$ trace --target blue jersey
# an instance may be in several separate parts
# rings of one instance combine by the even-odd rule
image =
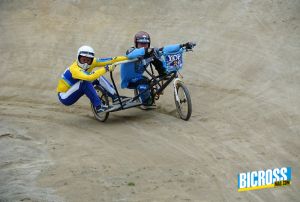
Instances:
[[[120,69],[121,77],[121,88],[127,88],[129,83],[131,82],[135,82],[141,79],[142,79],[144,71],[144,66],[138,61],[136,62],[126,63],[121,65]],[[145,49],[143,48],[139,48],[137,49],[132,49],[128,51],[127,55],[128,59],[134,59],[142,57],[146,56],[145,55]]]
[[[145,67],[141,64],[140,60],[135,62],[127,63],[121,65],[120,69],[121,81],[121,88],[127,88],[129,83],[134,83],[142,79],[143,79],[143,74],[145,70]],[[127,53],[126,55],[129,59],[144,58],[146,53],[145,48],[131,48]],[[181,48],[179,44],[175,44],[177,45],[169,45],[164,47],[163,51],[166,52],[175,52],[179,50]],[[156,59],[151,63],[153,63],[157,70],[158,70],[157,66],[163,66],[162,62],[157,59]]]

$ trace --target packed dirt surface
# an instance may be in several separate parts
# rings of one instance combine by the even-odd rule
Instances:
[[[300,0],[253,1],[249,0],[163,0],[91,1],[70,0],[60,1],[0,0],[0,71],[2,76],[0,83],[0,201],[211,201],[300,201],[300,167]],[[151,34],[153,47],[194,41],[198,44],[194,51],[185,54],[183,71],[184,79],[192,98],[193,112],[190,120],[186,122],[177,118],[172,88],[168,88],[157,104],[157,109],[148,111],[133,109],[111,114],[107,122],[101,123],[94,120],[90,107],[89,100],[85,97],[73,106],[67,107],[59,103],[56,92],[56,85],[61,73],[75,60],[78,47],[87,43],[95,49],[97,57],[110,57],[124,54],[133,43],[133,35],[141,29]],[[237,192],[237,173],[287,166],[292,167],[292,185],[284,187],[244,192]],[[119,84],[119,68],[113,72]],[[128,90],[121,90],[125,94],[134,94]]]

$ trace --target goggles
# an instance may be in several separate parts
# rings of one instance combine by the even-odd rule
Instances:
[[[91,65],[93,61],[93,58],[81,55],[79,55],[79,59],[78,57],[80,63],[83,63],[81,64],[88,63],[86,64]]]
[[[92,52],[82,51],[78,54],[81,56],[89,57],[93,58],[94,57],[94,53]]]
[[[139,38],[135,41],[137,42],[140,43],[150,43],[150,42],[149,38],[145,37],[141,38]]]

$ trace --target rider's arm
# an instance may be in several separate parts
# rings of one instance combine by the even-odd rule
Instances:
[[[102,58],[102,59],[100,58],[94,59],[92,65],[91,63],[91,68],[98,67],[102,67],[108,65],[110,65],[117,62],[123,61],[128,59],[127,57],[123,56],[116,56],[118,57],[110,58]]]
[[[135,48],[137,49],[133,49],[129,51],[128,51],[127,55],[128,59],[133,59],[137,58],[142,57],[144,56],[146,51],[145,52],[145,48]]]
[[[163,75],[165,72],[165,71],[162,61],[156,58],[155,57],[153,61],[152,62],[152,63],[155,67],[155,68],[159,74],[159,75]]]
[[[166,53],[170,53],[179,51],[182,47],[183,46],[179,44],[176,44],[172,45],[168,45],[163,47],[163,52]]]
[[[83,70],[77,65],[73,65],[70,67],[70,71],[71,73],[73,78],[76,79],[89,81],[93,81],[106,73],[106,69],[105,68],[101,68],[97,70],[94,72],[87,72]]]
[[[180,44],[168,45],[162,48],[163,52],[166,53],[176,52],[185,47],[185,49],[191,50],[191,48],[192,50],[195,45],[196,47],[196,44],[192,42],[186,42],[188,43]]]
[[[156,70],[158,71],[159,75],[164,75],[165,73],[165,69],[163,63],[160,59],[160,56],[156,57],[154,57],[152,63],[155,67]],[[165,54],[173,52],[177,52],[178,51],[183,47],[179,44],[176,44],[172,45],[168,45],[164,47],[161,49]]]

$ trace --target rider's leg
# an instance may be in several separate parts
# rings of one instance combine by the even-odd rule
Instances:
[[[142,93],[140,96],[140,98],[141,102],[145,105],[149,105],[149,101],[152,101],[150,100],[151,94],[147,80],[143,80],[145,81],[140,81],[137,86],[137,88],[136,88],[139,94]]]
[[[159,75],[159,76],[163,76],[166,75],[165,69],[162,62],[160,60],[156,59],[154,59],[154,61],[152,63],[154,66]]]
[[[156,107],[155,102],[154,104],[154,99],[151,98],[151,93],[149,88],[149,84],[148,83],[146,84],[141,84],[137,86],[138,93],[141,94],[140,97],[140,98],[142,105],[140,105],[140,108],[144,110],[151,109],[155,109]]]
[[[67,92],[64,92],[58,93],[58,97],[61,103],[68,106],[74,104],[83,94],[81,90],[80,89],[80,82],[78,82],[72,86]]]
[[[139,80],[134,82],[130,82],[128,85],[128,88],[131,89],[135,89],[137,92],[139,94],[144,91],[148,88],[149,88],[149,86],[147,80],[143,79],[141,79]],[[142,94],[141,94],[139,98],[140,102],[144,103],[150,95],[150,91],[149,89],[149,93],[147,89],[147,91]]]
[[[156,60],[154,60],[153,63],[155,68],[159,75],[159,77],[164,78],[162,79],[166,80],[170,79],[170,74],[169,76],[165,68],[161,62],[162,61]]]
[[[150,103],[148,103],[152,100],[151,97],[151,93],[149,87],[149,82],[147,77],[144,77],[137,80],[134,80],[134,82],[129,82],[127,88],[131,89],[135,89],[137,92],[139,94],[144,91],[145,91],[144,93],[140,95],[138,99],[139,99],[142,104],[140,107],[140,108],[145,109],[151,109],[155,108],[155,102],[151,103],[151,106],[149,105]],[[146,91],[144,90],[149,89]]]
[[[97,107],[101,106],[101,101],[97,94],[95,89],[94,88],[92,83],[88,81],[81,81],[81,87],[82,91],[90,100],[93,105],[93,106],[97,108]]]
[[[90,100],[95,107],[101,106],[101,101],[96,92],[91,82],[85,81],[80,81],[73,85],[67,92],[61,93],[58,94],[59,100],[65,105],[71,105],[78,101],[78,99],[84,95],[85,94]]]

